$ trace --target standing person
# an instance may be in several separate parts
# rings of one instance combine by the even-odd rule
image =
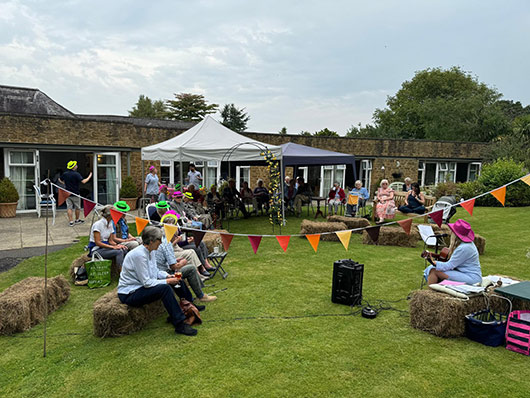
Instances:
[[[146,176],[144,188],[145,193],[147,197],[150,197],[150,203],[154,203],[158,201],[159,187],[160,186],[159,179],[155,166],[149,166],[149,172]]]
[[[177,302],[172,287],[180,282],[176,275],[171,275],[166,272],[158,270],[156,262],[156,252],[162,241],[162,233],[159,228],[148,226],[142,232],[142,238],[143,244],[129,253],[124,262],[120,277],[117,291],[119,300],[123,303],[135,307],[139,307],[157,300],[161,299],[169,317],[169,321],[173,324],[176,333],[192,336],[197,334],[197,330],[185,323],[186,318]]]
[[[338,213],[338,206],[345,201],[345,192],[340,186],[339,182],[335,181],[328,195],[328,199],[329,215],[333,215],[333,207],[336,215]]]
[[[394,200],[394,191],[389,187],[389,183],[387,179],[383,179],[377,192],[377,201],[376,212],[378,219],[378,223],[383,223],[385,219],[393,219],[395,216],[395,212],[396,208]]]
[[[194,185],[194,187],[198,187],[202,185],[202,181],[203,179],[201,174],[198,170],[197,172],[194,163],[190,163],[189,167],[189,171],[187,175],[188,183],[190,185]]]
[[[80,219],[80,211],[81,207],[80,202],[80,196],[75,196],[80,194],[80,184],[84,184],[89,181],[92,176],[92,172],[84,179],[78,171],[77,161],[72,160],[67,163],[68,171],[63,174],[59,180],[60,183],[64,184],[66,190],[70,191],[76,195],[70,195],[66,200],[67,208],[67,212],[69,220],[69,226],[72,227],[76,224],[80,224],[84,223],[84,220]],[[73,218],[73,211],[75,208],[75,222]]]

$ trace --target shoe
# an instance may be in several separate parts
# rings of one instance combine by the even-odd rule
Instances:
[[[202,298],[199,299],[200,302],[211,302],[217,300],[217,297],[215,296],[210,296],[205,294]]]
[[[86,221],[79,219],[77,220],[75,220],[75,224],[82,224]]]
[[[200,280],[203,282],[210,279],[211,278],[201,275],[199,275]]]
[[[72,227],[74,226],[74,222],[72,221],[73,222],[69,222],[69,226]]]
[[[209,267],[211,268],[205,268],[207,272],[213,272],[218,268],[214,267]]]
[[[189,336],[194,336],[198,334],[197,330],[192,328],[192,327],[187,324],[183,322],[180,322],[175,328],[175,332],[178,334],[183,334]]]
[[[203,311],[206,307],[203,305],[199,305],[193,304],[197,309],[199,311]]]
[[[199,273],[201,274],[201,275],[206,277],[210,277],[212,275],[207,271],[203,271]]]

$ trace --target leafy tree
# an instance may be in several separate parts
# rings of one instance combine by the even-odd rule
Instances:
[[[284,125],[284,128],[283,126],[279,132],[279,135],[287,135],[287,129]]]
[[[471,141],[489,141],[493,138],[506,132],[508,128],[508,121],[501,107],[497,102],[502,95],[496,90],[489,87],[458,67],[453,67],[446,70],[439,68],[428,69],[417,72],[412,80],[404,82],[400,90],[393,96],[388,97],[386,109],[376,109],[373,117],[377,128],[381,129],[382,136],[401,138]]]
[[[153,101],[148,97],[140,94],[138,101],[132,109],[128,112],[130,117],[148,118],[159,119],[163,119],[167,118],[167,110],[164,101],[158,100]]]
[[[512,123],[510,132],[495,139],[489,149],[485,156],[487,161],[493,161],[504,158],[510,158],[517,162],[523,162],[526,168],[530,170],[530,115],[524,115],[516,118]]]
[[[299,134],[299,135],[304,136],[312,136],[312,134],[310,132],[306,131],[301,131]]]
[[[329,130],[328,128],[325,128],[321,130],[314,133],[313,135],[317,137],[338,137],[339,135],[337,132]]]
[[[232,130],[237,132],[241,132],[245,131],[247,127],[247,123],[250,119],[247,113],[244,112],[245,108],[239,109],[232,104],[226,104],[221,111],[222,123],[226,127]]]
[[[530,114],[530,106],[523,107],[519,101],[515,102],[511,100],[499,100],[498,104],[503,112],[507,118],[511,121],[522,116]]]
[[[365,137],[372,138],[386,138],[383,131],[379,128],[372,125],[368,124],[363,127],[360,122],[357,127],[352,125],[346,132],[346,137],[353,138],[367,138]]]
[[[201,121],[207,114],[211,114],[216,112],[218,108],[218,104],[208,104],[203,95],[184,93],[175,94],[175,100],[166,100],[166,105],[168,109],[168,117],[171,119],[186,121]]]

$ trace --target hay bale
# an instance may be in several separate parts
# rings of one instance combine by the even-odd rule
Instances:
[[[208,231],[203,238],[203,243],[204,241],[208,249],[209,253],[211,253],[214,251],[214,247],[222,245],[222,242],[221,235],[217,233],[207,233],[210,231]],[[228,233],[228,231],[224,230],[215,230],[213,231]]]
[[[45,312],[44,278],[38,277],[29,277],[13,285],[0,294],[0,335],[7,335],[28,330],[35,325],[44,320]],[[60,275],[53,278],[48,278],[47,289],[47,304],[48,314],[52,313],[67,301],[70,295],[70,285],[64,276]]]
[[[331,215],[333,216],[328,217],[328,221],[331,222],[339,222],[344,223],[347,227],[349,229],[363,228],[371,225],[369,221],[368,220],[364,218],[360,218],[348,217],[336,215]],[[354,231],[357,233],[362,233],[362,231]]]
[[[400,227],[384,227],[384,226],[380,228],[379,238],[377,244],[384,246],[417,247],[419,233],[417,231],[411,230],[411,234],[407,235],[404,230]],[[370,237],[365,229],[363,233],[362,243],[370,245],[376,244]]]
[[[75,281],[75,273],[76,269],[82,266],[87,262],[91,260],[91,258],[85,253],[73,260],[69,270],[69,274],[72,282],[73,284]]]
[[[486,239],[483,237],[477,234],[475,234],[475,237],[474,242],[477,248],[480,255],[484,254],[485,252]]]
[[[93,306],[93,319],[94,335],[100,337],[115,337],[132,333],[140,330],[151,321],[157,318],[164,313],[164,308],[160,299],[141,307],[132,307],[121,303],[117,295],[117,288],[104,295],[95,302]]]
[[[316,234],[326,232],[332,232],[336,231],[347,230],[348,228],[345,223],[339,222],[319,222],[307,220],[302,220],[300,234]],[[321,241],[339,241],[338,237],[334,234],[327,234],[321,236]]]

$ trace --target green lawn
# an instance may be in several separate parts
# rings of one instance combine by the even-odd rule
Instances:
[[[411,328],[407,314],[385,310],[374,321],[351,315],[349,307],[330,302],[332,266],[336,259],[352,258],[365,264],[364,296],[368,301],[402,299],[419,286],[423,262],[419,257],[422,246],[407,248],[367,246],[360,244],[360,235],[353,235],[348,253],[339,242],[321,242],[316,255],[305,238],[293,237],[285,254],[274,238],[264,238],[255,256],[246,237],[234,237],[225,265],[230,276],[224,281],[218,275],[206,291],[229,288],[218,294],[218,301],[207,305],[197,337],[176,336],[163,316],[141,332],[120,338],[100,339],[92,336],[92,303],[115,286],[94,290],[72,286],[72,296],[65,306],[50,316],[48,324],[48,357],[42,358],[42,325],[12,337],[0,337],[0,397],[81,396],[134,397],[138,396],[191,397],[345,397],[364,396],[405,397],[494,396],[527,397],[530,390],[529,358],[502,348],[489,348],[462,338],[445,340]],[[460,216],[470,221],[476,232],[487,238],[486,253],[481,258],[484,274],[499,273],[530,279],[529,208],[476,208],[472,218],[461,208],[453,220]],[[14,269],[0,275],[0,291],[27,276],[43,275],[43,257],[25,260]],[[82,250],[86,238],[78,244],[49,256],[49,275],[67,274],[70,263]],[[231,222],[230,232],[271,234],[272,229],[266,217]],[[299,233],[300,219],[291,218],[281,234]],[[392,305],[405,311],[409,304],[404,300]]]

